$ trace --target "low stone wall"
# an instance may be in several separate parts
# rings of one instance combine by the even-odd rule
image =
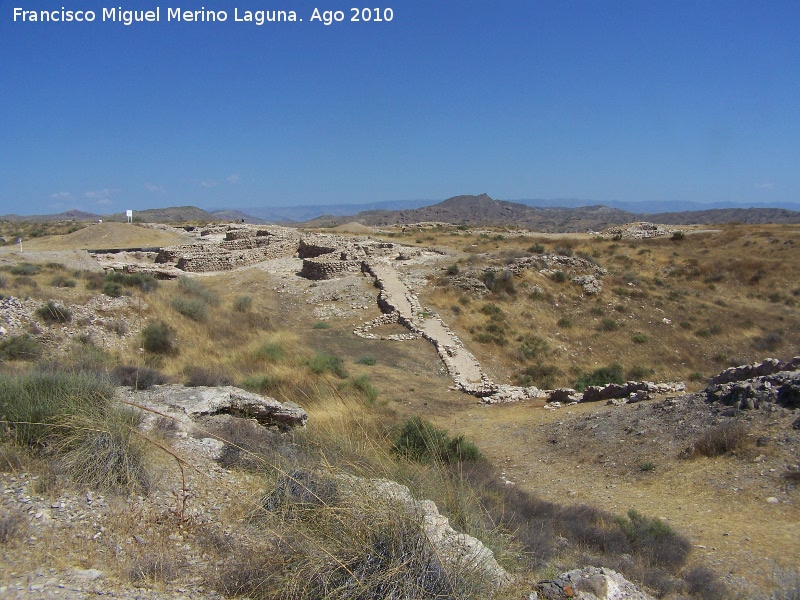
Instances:
[[[800,357],[795,357],[787,361],[783,361],[773,358],[767,358],[762,362],[728,368],[710,379],[709,384],[720,384],[738,381],[742,381],[761,376],[767,376],[782,371],[791,371],[800,369]]]
[[[303,259],[303,264],[300,275],[308,279],[317,280],[324,280],[354,274],[361,273],[363,261],[359,260],[337,260],[310,258]]]

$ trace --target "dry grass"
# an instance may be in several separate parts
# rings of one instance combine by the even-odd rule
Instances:
[[[729,226],[724,233],[699,233],[686,236],[679,244],[668,239],[615,241],[579,236],[493,240],[489,238],[460,236],[459,245],[470,253],[458,262],[461,276],[471,269],[479,274],[485,267],[500,268],[505,260],[538,245],[547,252],[563,251],[567,243],[573,255],[587,257],[609,270],[600,297],[584,297],[580,288],[569,281],[560,283],[531,270],[514,279],[515,294],[494,293],[479,299],[450,284],[448,276],[434,278],[436,286],[423,290],[422,302],[435,307],[466,341],[481,362],[488,365],[494,378],[501,380],[520,370],[519,350],[524,338],[543,335],[549,340],[552,353],[539,364],[570,364],[555,379],[556,385],[574,386],[576,371],[587,372],[616,361],[627,370],[652,368],[654,380],[686,380],[698,373],[707,377],[732,363],[740,364],[762,359],[765,354],[788,357],[799,352],[795,341],[800,338],[800,319],[794,304],[799,301],[795,282],[783,276],[788,266],[800,262],[800,231],[795,227],[766,227]],[[501,336],[497,336],[498,325],[479,310],[489,302],[502,309]],[[742,258],[756,253],[759,259]]]

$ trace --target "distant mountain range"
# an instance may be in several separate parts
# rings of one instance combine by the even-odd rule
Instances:
[[[193,206],[182,206],[157,209],[147,209],[139,211],[134,211],[134,222],[155,223],[175,223],[198,222],[203,223],[225,221],[230,221],[234,222],[244,220],[249,223],[261,224],[268,222],[235,209],[228,209],[209,212]],[[128,219],[124,213],[106,214],[97,214],[74,210],[70,210],[62,213],[45,215],[22,216],[14,214],[0,216],[0,220],[13,222],[22,221],[35,222],[58,221],[99,221],[124,222]]]
[[[560,232],[598,230],[635,221],[645,221],[677,225],[709,225],[733,222],[750,223],[800,223],[800,211],[779,207],[730,207],[709,208],[705,205],[689,203],[613,203],[634,208],[645,208],[651,210],[640,211],[605,205],[582,205],[580,200],[563,200],[557,201],[531,200],[516,202],[496,200],[486,194],[457,196],[438,203],[423,200],[401,201],[385,203],[302,206],[279,208],[263,207],[206,211],[193,206],[134,211],[135,222],[177,223],[186,222],[202,223],[225,221],[229,222],[303,224],[308,226],[329,227],[351,222],[372,226],[400,225],[429,221],[469,225],[494,225],[517,226],[544,232]],[[20,216],[16,215],[0,216],[0,220],[15,221],[94,220],[125,221],[125,214],[100,215],[73,210],[53,215]],[[574,203],[579,206],[564,206]]]
[[[334,226],[353,221],[371,226],[401,225],[427,221],[472,225],[513,225],[543,232],[558,232],[600,230],[613,226],[635,221],[649,221],[666,224],[718,224],[730,222],[757,223],[800,223],[800,212],[779,208],[734,208],[693,211],[649,213],[636,213],[602,205],[584,206],[575,208],[530,206],[522,203],[496,200],[485,194],[477,196],[457,196],[434,205],[405,210],[381,210],[363,211],[351,216],[323,216],[305,223],[312,226]]]

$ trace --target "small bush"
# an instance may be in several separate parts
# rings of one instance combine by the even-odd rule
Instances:
[[[649,336],[643,333],[638,333],[632,336],[632,340],[634,343],[641,344],[647,343],[649,340]]]
[[[11,274],[19,276],[32,276],[40,273],[41,269],[39,265],[32,264],[32,263],[23,262],[15,265],[11,268]]]
[[[687,592],[695,596],[704,600],[724,600],[729,597],[727,586],[719,580],[717,574],[712,570],[703,566],[696,566],[683,573],[682,577],[685,583]]]
[[[184,385],[188,387],[212,387],[233,385],[233,381],[226,376],[220,373],[203,367],[196,366],[192,366],[184,369],[185,380]]]
[[[118,283],[114,281],[105,281],[102,287],[102,293],[107,296],[114,298],[119,297],[123,295],[123,290],[122,286]]]
[[[373,356],[368,355],[366,356],[359,357],[356,361],[357,364],[368,366],[373,366],[377,364],[377,359]]]
[[[707,432],[694,443],[691,450],[690,455],[698,455],[710,457],[718,456],[741,449],[746,443],[748,439],[747,432],[747,428],[741,423],[733,421],[722,424]]]
[[[568,280],[568,276],[564,271],[558,270],[550,274],[550,278],[554,281],[558,283],[563,283]]]
[[[520,351],[524,358],[529,359],[533,359],[545,356],[550,352],[549,345],[546,340],[537,336],[527,335],[520,340],[521,342]]]
[[[627,518],[619,517],[617,521],[628,540],[636,552],[649,558],[653,564],[674,572],[685,564],[691,548],[691,543],[661,520],[656,518],[650,519],[633,510],[629,510]]]
[[[461,461],[475,462],[484,458],[477,447],[462,436],[450,437],[447,431],[436,427],[426,420],[419,417],[414,417],[406,421],[399,429],[395,437],[392,448],[395,453],[409,460],[420,462],[449,463]]]
[[[575,386],[576,390],[581,391],[590,386],[602,386],[611,383],[620,384],[624,383],[623,378],[623,370],[621,364],[614,364],[609,366],[600,368],[590,373],[581,374],[576,381]]]
[[[454,276],[458,274],[460,270],[457,264],[453,264],[449,266],[448,266],[446,270],[446,274],[450,276]]]
[[[520,386],[525,387],[535,386],[544,389],[553,389],[556,385],[556,378],[562,373],[555,365],[550,365],[539,363],[528,366],[522,371],[515,376],[515,383]]]
[[[558,320],[557,325],[558,327],[566,329],[572,328],[574,325],[573,321],[569,318],[565,317],[562,317]]]
[[[115,320],[105,321],[104,326],[107,330],[112,332],[121,337],[128,333],[128,327],[124,320],[118,319],[113,319]]]
[[[348,375],[341,358],[335,355],[323,352],[319,352],[306,362],[309,369],[314,373],[318,375],[323,375],[328,373],[332,373],[342,379],[347,378]]]
[[[177,312],[197,322],[206,322],[208,319],[208,304],[203,300],[199,298],[189,298],[181,296],[177,296],[172,299],[171,305]]]
[[[496,294],[505,294],[512,295],[516,294],[516,290],[513,279],[514,275],[510,271],[504,270],[498,272],[489,270],[485,272],[483,276],[483,282],[487,289]]]
[[[685,235],[685,233],[681,230],[677,230],[673,232],[671,236],[671,240],[676,241],[680,241],[684,239]]]
[[[74,414],[63,421],[65,434],[59,442],[62,465],[73,483],[81,487],[103,490],[126,490],[147,492],[150,486],[150,476],[145,466],[145,442],[135,433],[141,421],[141,414],[133,409],[107,406],[100,414]]]
[[[312,325],[312,329],[319,330],[329,329],[330,325],[328,323],[324,322],[316,322]]]
[[[490,317],[491,319],[496,320],[501,320],[505,317],[504,313],[500,307],[493,303],[486,303],[480,308],[479,312]]]
[[[247,295],[243,295],[235,297],[233,304],[233,309],[235,312],[244,313],[250,311],[252,306],[253,301],[251,296]]]
[[[28,521],[24,514],[18,510],[12,510],[4,513],[0,517],[0,545],[4,545],[15,540],[19,540],[24,538],[28,527]]]
[[[265,360],[269,362],[276,363],[284,359],[286,352],[284,346],[278,342],[265,343],[254,352],[254,358]]]
[[[528,248],[528,252],[534,254],[543,254],[545,251],[545,247],[540,243],[536,243]]]
[[[247,377],[241,383],[241,387],[246,390],[261,394],[266,394],[274,392],[285,382],[278,376],[264,374]]]
[[[641,366],[632,366],[627,372],[625,378],[630,381],[641,381],[648,377],[652,376],[655,372],[654,369]]]
[[[179,289],[184,295],[201,300],[205,303],[214,306],[219,303],[219,299],[216,294],[204,286],[201,282],[196,279],[184,276],[177,279]]]
[[[656,466],[653,462],[649,461],[645,461],[645,462],[640,463],[639,467],[640,471],[645,472],[649,472],[655,470]]]
[[[71,288],[76,287],[76,281],[68,277],[61,275],[56,275],[51,281],[51,286],[59,288]]]
[[[165,355],[169,355],[177,353],[177,343],[174,330],[167,324],[162,321],[155,323],[150,323],[142,329],[142,342],[144,350],[156,354]]]
[[[363,395],[367,399],[369,403],[376,403],[378,396],[378,390],[371,382],[368,376],[363,375],[355,378],[351,378],[349,385]]]
[[[71,321],[72,317],[71,311],[64,307],[57,305],[52,301],[48,301],[47,303],[36,310],[36,315],[44,321],[48,323],[66,323]]]
[[[145,390],[149,389],[154,385],[160,385],[166,383],[167,379],[162,373],[157,370],[146,367],[139,367],[131,365],[119,365],[111,371],[111,378],[117,385],[130,387],[136,390]]]
[[[28,334],[20,334],[22,335],[10,336],[0,340],[0,359],[5,360],[36,360],[42,353],[42,347],[37,340]]]
[[[600,331],[610,332],[618,330],[621,326],[618,322],[611,318],[606,317],[602,320],[598,327]]]

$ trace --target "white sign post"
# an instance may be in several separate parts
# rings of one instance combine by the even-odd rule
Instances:
[[[18,240],[20,250],[19,251],[21,255],[22,253],[22,241],[21,236]]]
[[[131,210],[126,210],[127,223],[132,223],[133,213],[133,211]]]

